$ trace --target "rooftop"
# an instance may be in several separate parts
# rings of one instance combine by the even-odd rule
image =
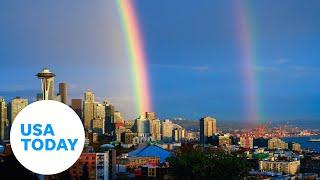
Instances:
[[[154,145],[150,145],[142,148],[139,148],[135,150],[128,153],[129,156],[146,157],[159,157],[161,163],[165,162],[166,159],[172,155],[171,152],[168,151],[158,146]]]

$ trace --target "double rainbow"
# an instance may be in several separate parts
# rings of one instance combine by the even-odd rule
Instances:
[[[130,61],[132,69],[132,74],[134,85],[134,92],[136,100],[137,108],[139,115],[143,115],[145,111],[146,112],[152,110],[150,90],[148,75],[147,68],[147,62],[145,53],[144,48],[143,39],[140,32],[140,28],[138,20],[132,0],[117,0],[117,5],[121,19],[121,23],[124,33],[126,41],[128,57]]]
[[[139,114],[142,115],[144,112],[152,110],[151,101],[150,89],[147,70],[147,64],[144,49],[143,40],[140,31],[138,20],[132,0],[117,0],[117,5],[121,18],[121,22],[124,32],[127,46],[128,56],[131,64],[134,86],[134,90]],[[237,25],[236,27],[240,44],[240,58],[242,66],[241,68],[244,79],[245,105],[244,105],[248,122],[256,123],[262,119],[263,121],[259,107],[259,100],[257,75],[254,69],[255,61],[256,61],[254,49],[254,33],[246,7],[245,1],[236,0],[234,4],[235,6],[235,14]]]

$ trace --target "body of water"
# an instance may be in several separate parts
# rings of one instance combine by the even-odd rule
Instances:
[[[289,143],[291,142],[295,142],[301,144],[302,149],[307,150],[311,150],[315,151],[320,152],[320,142],[308,142],[308,140],[310,140],[312,138],[316,139],[320,139],[320,135],[316,135],[318,136],[314,136],[298,137],[290,137],[282,138],[285,142]]]

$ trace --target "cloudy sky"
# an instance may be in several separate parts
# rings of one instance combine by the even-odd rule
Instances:
[[[320,2],[315,0],[305,1],[292,0],[232,1],[220,0],[216,1],[206,0],[202,1],[182,0],[173,1],[165,0],[152,1],[136,0],[134,5],[138,15],[148,61],[148,68],[154,109],[161,118],[172,117],[183,117],[195,119],[205,115],[212,115],[218,119],[246,121],[246,107],[248,100],[255,99],[259,116],[265,120],[272,120],[320,119],[319,105],[320,101],[320,20]],[[135,118],[135,106],[130,64],[126,57],[126,48],[116,4],[112,1],[43,1],[39,0],[23,1],[8,1],[0,1],[0,95],[9,100],[16,95],[33,98],[40,89],[40,84],[34,75],[46,65],[57,74],[56,82],[67,82],[70,86],[70,98],[82,97],[85,90],[92,89],[96,94],[98,100],[110,99],[127,118]],[[241,57],[241,31],[238,27],[239,18],[236,12],[239,8],[244,12],[252,56],[252,75],[254,80],[255,94],[247,94],[245,90],[247,85],[243,72],[243,61]]]

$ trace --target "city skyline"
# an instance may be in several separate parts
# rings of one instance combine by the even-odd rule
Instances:
[[[232,120],[246,121],[247,100],[255,98],[254,102],[261,120],[312,120],[320,118],[317,105],[320,101],[320,91],[317,81],[320,73],[318,60],[319,35],[320,24],[317,20],[319,3],[315,1],[302,5],[297,1],[273,2],[279,5],[270,9],[272,2],[237,1],[238,5],[219,1],[215,2],[205,1],[197,4],[199,8],[194,9],[191,1],[183,1],[172,2],[170,7],[161,2],[146,2],[134,1],[144,39],[152,98],[153,109],[161,118],[178,117],[197,119],[206,115],[210,115],[222,121]],[[5,2],[0,8],[0,22],[3,26],[0,30],[0,53],[2,69],[0,73],[0,96],[4,96],[7,102],[16,96],[35,99],[41,88],[38,81],[33,75],[46,65],[57,74],[55,81],[69,84],[69,102],[74,98],[82,98],[85,91],[90,88],[95,92],[97,100],[101,101],[107,98],[129,119],[137,118],[138,113],[129,111],[136,106],[130,74],[131,68],[126,57],[125,47],[116,5],[110,2],[88,3],[81,1],[76,4],[65,2],[58,4],[43,2],[36,4]],[[251,70],[256,90],[254,94],[247,94],[245,87],[250,87],[243,74],[244,68],[241,59],[241,43],[237,37],[240,33],[236,25],[239,17],[235,13],[237,9],[246,14],[245,19],[250,30],[251,46],[254,55]],[[178,10],[182,2],[184,8]]]

